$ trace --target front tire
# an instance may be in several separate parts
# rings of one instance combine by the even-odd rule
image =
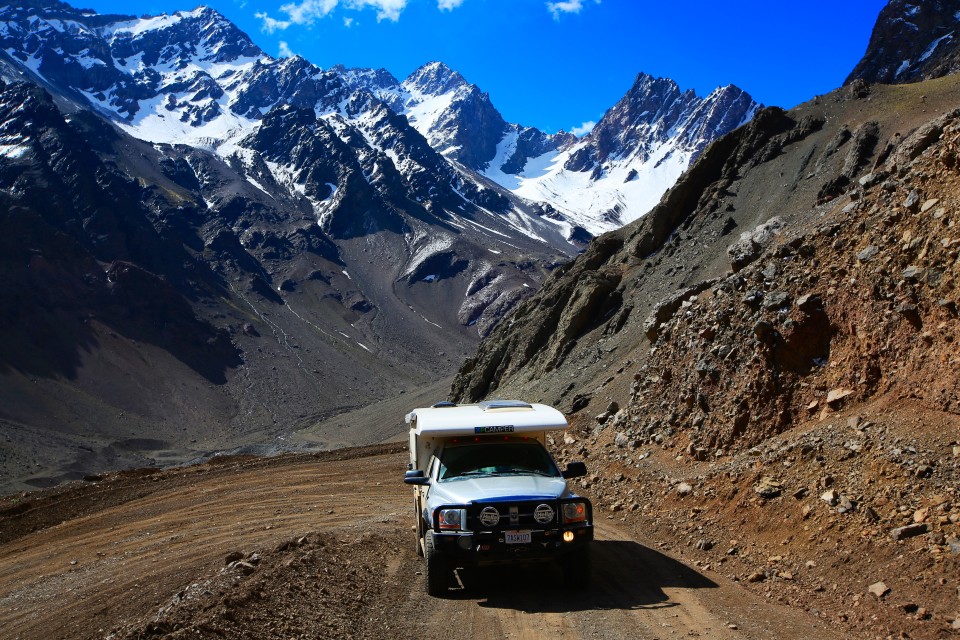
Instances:
[[[421,516],[419,500],[415,499],[415,512],[416,532],[416,553],[418,557],[424,557],[424,537],[426,528]]]
[[[434,541],[434,535],[432,531],[427,531],[425,535],[424,540],[426,567],[425,572],[426,592],[433,597],[443,597],[447,594],[450,578],[450,566],[442,551],[436,549]]]

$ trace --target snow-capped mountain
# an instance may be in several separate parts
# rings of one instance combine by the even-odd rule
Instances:
[[[401,82],[384,70],[334,68],[324,71],[300,57],[272,59],[218,12],[207,8],[150,18],[95,15],[54,1],[7,8],[0,11],[0,47],[50,86],[91,104],[133,136],[150,142],[187,144],[230,159],[235,168],[253,171],[248,142],[270,111],[281,106],[310,110],[330,128],[329,135],[347,144],[369,182],[392,202],[384,208],[422,208],[436,215],[479,215],[495,226],[536,238],[556,249],[571,252],[570,240],[578,241],[629,222],[649,210],[710,141],[749,120],[758,105],[737,87],[724,87],[702,100],[691,91],[681,92],[674,82],[641,74],[627,95],[606,114],[594,131],[582,140],[563,132],[552,135],[505,121],[487,95],[441,62],[427,63]],[[310,206],[327,232],[364,225],[341,220],[358,214],[340,183],[345,177],[331,169],[322,183],[310,184],[291,164],[266,164],[273,181]],[[377,125],[390,119],[389,136]],[[389,118],[391,114],[405,116],[406,122]],[[354,190],[367,189],[354,180]]]
[[[268,441],[326,415],[447,376],[479,339],[578,249],[566,240],[567,224],[542,217],[535,208],[434,149],[403,115],[337,70],[321,70],[302,58],[272,59],[217,12],[204,8],[157,17],[103,16],[51,0],[33,0],[0,8],[0,209],[6,239],[0,262],[0,331],[0,405],[3,421],[46,431],[70,453],[99,442],[109,456],[116,433],[150,436],[149,442],[172,441],[199,415],[229,440]],[[46,416],[76,415],[67,434],[64,421]]]
[[[329,140],[337,139],[357,162],[337,166],[360,166],[368,188],[355,181],[351,184],[361,191],[371,187],[387,200],[386,209],[424,209],[439,217],[463,215],[490,218],[483,224],[508,228],[507,233],[537,238],[551,250],[572,251],[561,225],[542,219],[449,163],[402,119],[391,118],[391,110],[371,91],[336,71],[324,71],[298,57],[277,60],[266,55],[219,13],[207,8],[150,18],[104,16],[77,11],[59,2],[40,2],[0,10],[0,47],[52,88],[86,100],[136,138],[156,143],[183,144],[213,152],[243,171],[253,160],[247,143],[273,108],[309,109]],[[280,163],[266,164],[274,182],[309,203],[327,232],[363,223],[334,224],[337,217],[359,215],[343,188],[346,173],[331,166],[323,183],[307,183],[301,167]]]
[[[630,90],[601,120],[587,136],[573,144],[531,158],[519,168],[510,163],[515,148],[523,142],[519,136],[507,134],[498,146],[497,155],[484,173],[516,194],[529,200],[548,204],[563,217],[596,233],[616,228],[638,218],[650,210],[711,141],[748,122],[760,106],[746,93],[733,85],[717,89],[706,98],[700,98],[691,90],[682,93],[674,81],[641,73]]]
[[[405,115],[410,123],[443,155],[470,169],[481,171],[486,170],[497,155],[498,146],[504,138],[519,139],[519,144],[513,146],[510,156],[502,161],[508,171],[521,169],[529,158],[567,146],[576,140],[575,136],[561,131],[557,134],[547,134],[535,128],[507,123],[491,102],[489,95],[464,79],[462,75],[440,62],[430,62],[417,69],[401,83],[385,70],[335,68],[352,86],[366,88],[396,112]]]
[[[568,223],[570,229],[584,228],[595,234],[615,228],[644,215],[711,141],[749,121],[760,105],[736,86],[720,87],[704,99],[690,91],[682,92],[674,81],[640,73],[630,91],[609,111],[591,133],[581,140],[563,131],[549,136],[538,129],[505,122],[486,94],[441,62],[431,62],[413,72],[402,84],[384,70],[338,69],[351,85],[371,90],[396,113],[401,113],[442,155],[478,172],[528,202],[538,204],[547,217]]]
[[[891,0],[881,11],[873,30],[866,53],[845,81],[846,85],[858,79],[871,83],[895,84],[910,83],[940,77],[960,71],[960,6],[955,2],[940,0]]]

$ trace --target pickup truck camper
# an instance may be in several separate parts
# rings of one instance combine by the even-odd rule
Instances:
[[[590,580],[590,543],[593,538],[593,518],[591,501],[572,492],[565,480],[587,474],[583,462],[571,462],[561,471],[546,448],[546,432],[566,429],[568,425],[562,413],[549,406],[516,401],[495,400],[473,404],[438,403],[431,407],[415,409],[408,414],[410,460],[404,482],[413,485],[418,554],[426,559],[426,591],[433,596],[443,596],[448,590],[454,568],[509,563],[559,562],[567,586],[583,589]]]

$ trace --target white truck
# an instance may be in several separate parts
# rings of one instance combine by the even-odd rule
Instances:
[[[410,462],[403,482],[414,486],[418,554],[426,558],[426,592],[439,598],[447,593],[455,568],[485,565],[558,561],[567,586],[585,588],[590,580],[590,543],[594,537],[591,501],[570,491],[566,479],[586,475],[584,462],[571,462],[562,472],[545,447],[547,431],[564,430],[568,425],[563,414],[547,405],[498,400],[472,404],[439,403],[431,407],[415,409],[408,414]]]

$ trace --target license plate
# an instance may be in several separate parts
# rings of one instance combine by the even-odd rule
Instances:
[[[532,541],[531,531],[505,531],[505,544],[518,544],[531,543]]]

